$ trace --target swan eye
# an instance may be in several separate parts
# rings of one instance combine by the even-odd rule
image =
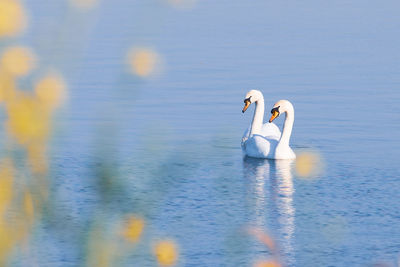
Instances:
[[[279,117],[280,113],[279,110],[279,106],[277,107],[272,109],[271,112],[272,115],[269,121],[270,123],[278,117]]]
[[[242,111],[242,113],[244,113],[250,105],[251,104],[250,97],[244,100],[245,105]]]
[[[275,108],[274,107],[271,111],[271,114],[277,113],[279,115],[280,114],[279,109],[280,106],[279,106]]]

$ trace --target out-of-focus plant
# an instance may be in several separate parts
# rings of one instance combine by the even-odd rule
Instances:
[[[175,264],[177,260],[178,256],[178,251],[176,245],[173,241],[169,240],[164,240],[157,243],[154,248],[154,253],[156,256],[158,263],[162,266],[171,266]]]
[[[1,234],[0,261],[4,263],[13,247],[27,237],[33,225],[35,217],[40,217],[42,205],[47,201],[48,191],[47,175],[48,170],[47,151],[50,132],[52,115],[56,106],[55,101],[59,96],[60,92],[54,93],[52,84],[47,91],[39,86],[37,91],[33,92],[20,90],[17,86],[18,77],[25,74],[30,67],[32,59],[25,51],[18,48],[9,48],[2,55],[2,63],[0,71],[0,92],[7,119],[3,122],[8,135],[7,144],[10,156],[3,160],[1,167],[1,183],[6,184],[2,188],[4,201],[2,201],[2,214],[0,214],[0,224],[4,234]],[[13,151],[22,151],[22,158],[13,156]],[[56,95],[55,97],[49,95]]]
[[[62,74],[55,70],[45,71],[46,67],[39,63],[52,61],[44,58],[42,61],[28,45],[9,45],[9,40],[20,37],[28,27],[27,11],[22,2],[15,0],[0,0],[0,43],[0,62],[0,108],[4,109],[5,119],[1,122],[4,126],[7,138],[4,153],[5,157],[0,160],[0,266],[7,265],[18,248],[26,244],[36,223],[45,217],[47,221],[60,221],[64,215],[55,209],[56,205],[54,196],[49,202],[51,180],[49,178],[50,163],[48,157],[54,114],[66,98],[68,88]],[[89,266],[111,266],[129,256],[141,240],[146,227],[146,218],[139,213],[147,208],[136,205],[137,209],[125,210],[119,206],[120,202],[128,199],[124,184],[115,170],[115,166],[104,160],[94,167],[94,177],[99,202],[92,218],[89,219],[88,234],[78,234],[78,240],[86,241],[83,262]],[[152,49],[146,47],[140,48],[134,45],[127,57],[127,65],[132,75],[144,79],[152,76],[160,70],[161,62],[160,55]],[[176,243],[171,240],[158,242],[153,251],[153,260],[163,266],[172,266],[178,262],[178,252]],[[76,11],[89,10],[98,4],[98,0],[66,0]],[[162,192],[166,187],[160,186]]]
[[[297,156],[296,160],[295,169],[297,176],[302,179],[312,179],[320,175],[323,170],[323,161],[321,156],[318,152],[312,151],[301,151]]]
[[[130,215],[127,220],[123,228],[122,229],[122,235],[127,241],[132,243],[137,242],[142,234],[144,227],[145,223],[143,219],[139,217],[132,215]]]
[[[279,253],[275,243],[274,239],[264,232],[259,229],[255,228],[249,228],[249,233],[256,238],[267,247],[272,255],[272,257],[268,259],[264,260],[260,260],[255,263],[253,267],[282,267],[282,265],[280,262],[279,257]]]
[[[13,37],[21,33],[26,27],[27,21],[27,17],[26,12],[23,6],[20,1],[14,0],[2,0],[0,3],[0,39],[2,38]]]
[[[65,94],[65,85],[61,76],[52,73],[45,76],[36,83],[22,89],[19,85],[19,79],[29,75],[37,66],[37,58],[31,48],[19,45],[3,46],[0,52],[0,106],[5,112],[5,120],[1,122],[6,130],[6,146],[0,164],[0,266],[7,265],[9,257],[17,247],[23,244],[28,239],[37,219],[41,217],[43,205],[47,202],[48,194],[48,162],[47,155],[52,117],[61,100]],[[21,2],[16,0],[0,0],[0,41],[18,37],[27,27],[27,17],[25,9]]]

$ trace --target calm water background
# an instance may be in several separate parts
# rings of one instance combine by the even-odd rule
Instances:
[[[79,237],[88,231],[92,217],[112,218],[112,213],[99,209],[99,195],[92,179],[96,158],[104,157],[114,164],[116,175],[128,192],[118,201],[119,208],[145,216],[147,224],[143,244],[139,245],[135,254],[120,265],[155,266],[148,248],[155,237],[172,237],[180,246],[180,266],[250,266],[254,261],[269,256],[268,249],[244,231],[250,225],[263,229],[275,237],[287,266],[367,266],[379,262],[396,263],[400,252],[400,173],[399,168],[400,138],[400,1],[226,1],[199,1],[193,9],[176,9],[160,1],[119,1],[104,1],[95,11],[73,15],[64,3],[32,1],[26,3],[31,11],[31,30],[25,38],[43,57],[66,73],[70,84],[69,101],[57,118],[52,160],[52,195],[61,219],[54,223],[44,223],[34,234],[35,251],[27,258],[17,261],[17,266],[33,260],[40,266],[76,266],[84,259],[84,246]],[[293,172],[293,164],[265,160],[243,159],[240,147],[241,136],[251,120],[252,111],[241,114],[244,94],[255,87],[264,93],[267,114],[274,101],[288,98],[295,106],[296,118],[291,143],[295,151],[313,149],[322,155],[325,165],[323,174],[312,180],[299,179]],[[160,54],[164,62],[160,74],[150,79],[134,78],[126,72],[125,58],[128,48],[136,45],[150,47]]]

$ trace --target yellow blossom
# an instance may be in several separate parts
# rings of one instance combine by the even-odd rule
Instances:
[[[133,216],[129,216],[128,220],[123,231],[123,235],[125,238],[127,240],[131,242],[137,242],[139,239],[143,231],[144,225],[144,220],[141,218]]]
[[[38,81],[35,86],[35,92],[39,100],[43,107],[51,108],[56,108],[62,103],[65,98],[66,92],[65,93],[66,88],[65,83],[61,76],[56,74],[48,74],[43,78]]]
[[[177,260],[178,256],[178,253],[177,248],[174,242],[169,240],[165,240],[156,244],[154,251],[159,264],[162,266],[171,266],[175,264]]]
[[[11,37],[17,35],[23,31],[27,24],[27,18],[26,13],[23,7],[19,1],[15,0],[2,0],[0,3],[0,37]]]
[[[19,46],[15,46],[6,49],[3,53],[1,60],[1,67],[8,73],[15,76],[22,76],[27,74],[34,68],[35,62],[35,57],[33,53],[29,48]]]
[[[39,142],[44,140],[48,137],[49,131],[49,114],[43,110],[42,106],[32,96],[21,95],[9,103],[8,102],[6,107],[8,116],[7,126],[10,133],[20,144],[26,144],[32,142]]]
[[[296,172],[299,177],[304,178],[310,178],[316,175],[320,172],[321,168],[321,160],[320,155],[314,152],[304,152],[297,155],[296,164]]]
[[[133,49],[129,52],[128,59],[128,63],[130,67],[131,72],[139,76],[144,77],[148,76],[154,73],[156,67],[159,62],[159,58],[158,54],[154,51],[150,49],[144,48],[140,49]]]
[[[281,267],[281,266],[277,261],[273,260],[267,260],[263,261],[260,261],[255,264],[254,267]]]

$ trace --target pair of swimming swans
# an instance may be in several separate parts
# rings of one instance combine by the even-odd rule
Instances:
[[[255,103],[255,109],[251,125],[245,132],[241,143],[242,149],[246,156],[257,158],[278,159],[295,159],[296,155],[290,147],[289,142],[294,121],[294,109],[292,104],[287,100],[281,100],[275,103],[271,111],[272,115],[268,123],[263,124],[264,110],[264,98],[261,92],[257,90],[252,90],[247,93],[244,101],[245,105],[242,111],[244,113],[251,104]],[[281,113],[285,113],[285,120],[282,132],[282,134],[279,129],[272,121],[278,117]]]

